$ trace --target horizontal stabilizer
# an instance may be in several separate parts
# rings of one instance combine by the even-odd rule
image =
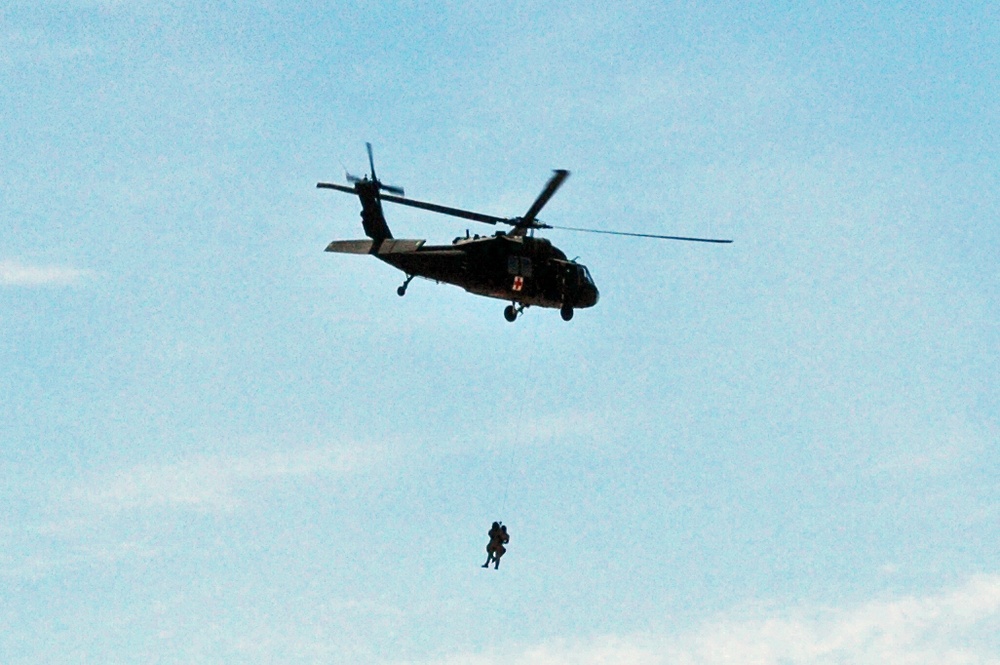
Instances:
[[[372,239],[345,240],[334,241],[329,244],[325,251],[329,252],[355,254],[367,254],[374,253],[381,254],[405,253],[417,251],[427,241],[420,239],[416,240],[406,239],[384,239],[378,246],[377,252],[373,252],[372,248],[377,245]]]
[[[329,244],[325,251],[330,252],[354,254],[366,254],[370,253],[373,243],[372,239],[361,239],[359,240],[350,240],[334,241]]]
[[[409,239],[385,239],[378,248],[377,254],[383,254],[404,253],[413,252],[419,249],[427,241],[420,239],[415,240]]]

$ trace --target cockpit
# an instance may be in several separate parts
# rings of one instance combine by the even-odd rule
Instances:
[[[572,263],[571,265],[576,277],[574,306],[579,307],[589,307],[595,305],[599,297],[599,292],[586,266],[580,264]]]

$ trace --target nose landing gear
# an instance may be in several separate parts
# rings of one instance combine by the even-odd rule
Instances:
[[[560,310],[560,313],[563,320],[568,322],[572,319],[574,314],[574,308],[570,305],[563,305]]]

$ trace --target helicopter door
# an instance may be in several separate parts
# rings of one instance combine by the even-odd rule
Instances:
[[[532,276],[532,263],[530,258],[515,256],[510,256],[508,259],[508,273],[513,276],[530,277]]]

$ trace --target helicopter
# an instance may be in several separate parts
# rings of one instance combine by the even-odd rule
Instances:
[[[711,243],[731,243],[731,240],[661,235],[548,225],[537,220],[538,214],[569,176],[569,170],[557,169],[523,216],[505,218],[407,198],[402,188],[382,183],[376,175],[371,143],[366,143],[370,170],[363,178],[346,173],[347,185],[319,181],[317,187],[357,195],[360,201],[362,226],[368,239],[331,241],[326,248],[327,252],[371,255],[403,272],[406,280],[397,289],[398,296],[404,296],[411,281],[418,276],[437,282],[456,285],[473,294],[508,301],[503,317],[512,323],[530,306],[559,309],[563,320],[571,321],[575,310],[592,307],[598,302],[599,292],[586,266],[570,259],[547,239],[535,236],[535,230],[553,229],[614,235]],[[384,201],[491,225],[503,224],[512,227],[510,231],[499,231],[490,236],[478,234],[455,238],[450,245],[427,245],[425,240],[395,238],[388,227],[382,207]]]

